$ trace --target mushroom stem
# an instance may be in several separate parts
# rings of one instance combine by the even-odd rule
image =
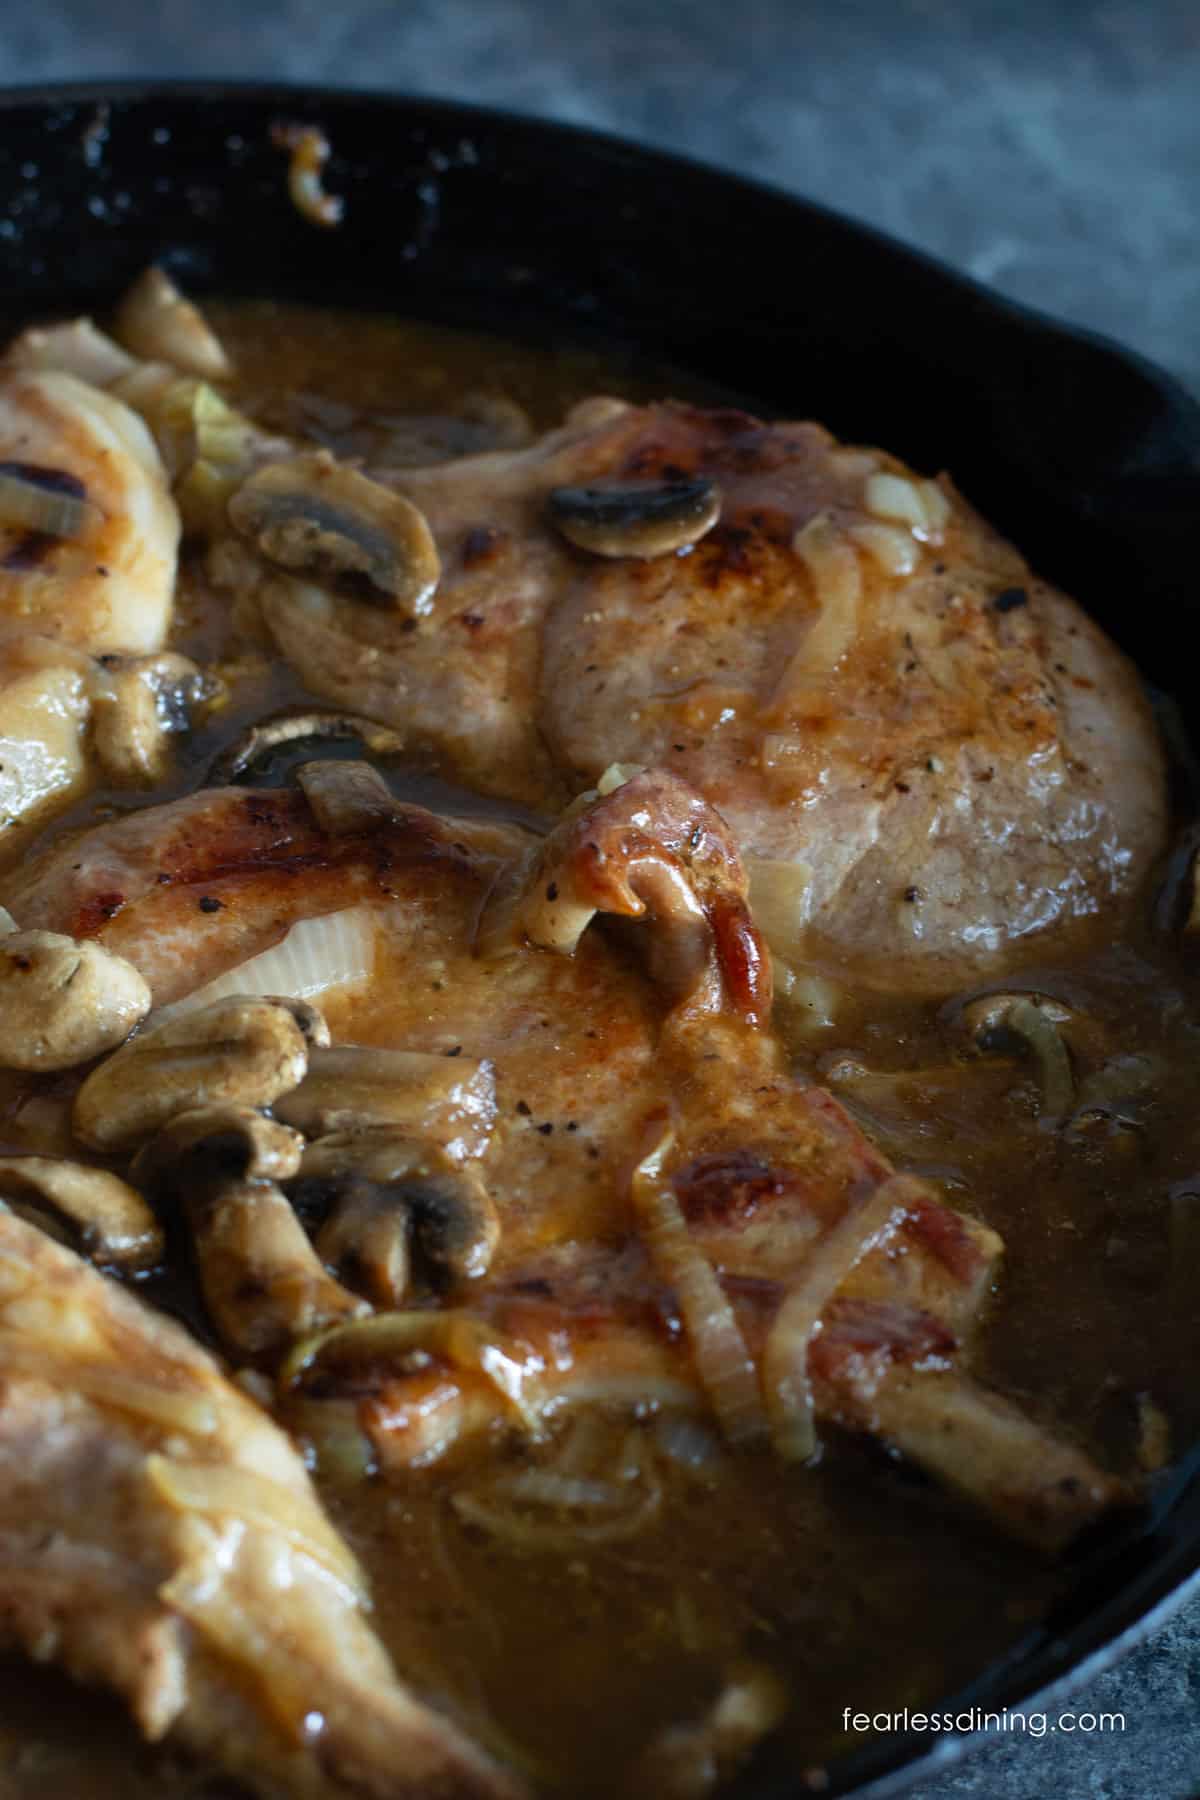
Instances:
[[[325,1264],[383,1308],[401,1305],[409,1288],[413,1240],[440,1287],[470,1282],[486,1273],[500,1235],[500,1219],[476,1168],[459,1166],[442,1150],[386,1128],[329,1135],[307,1146],[298,1178],[288,1190],[302,1216],[324,1216],[316,1242]]]
[[[311,1042],[319,1041],[325,1025],[314,1007],[287,999],[232,997],[167,1020],[137,1037],[93,1071],[78,1090],[73,1111],[73,1129],[82,1142],[109,1153],[134,1148],[180,1112],[196,1106],[230,1103],[253,1107],[268,1106],[304,1080]]]
[[[140,1194],[111,1172],[67,1161],[38,1156],[0,1157],[0,1204],[95,1263],[133,1274],[154,1267],[163,1257],[163,1235],[155,1217]]]
[[[211,1322],[229,1352],[256,1359],[273,1357],[303,1338],[370,1312],[369,1304],[345,1290],[326,1272],[288,1201],[273,1182],[234,1179],[218,1187],[214,1193],[190,1199],[187,1203],[202,1291]]]

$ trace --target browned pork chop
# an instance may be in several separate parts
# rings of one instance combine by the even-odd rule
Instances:
[[[402,1688],[369,1624],[361,1574],[324,1515],[294,1447],[262,1411],[221,1375],[214,1361],[181,1329],[0,1206],[0,1640],[121,1695],[150,1739],[169,1738],[223,1767],[262,1795],[298,1800],[421,1800],[515,1796],[518,1789],[457,1731]]]
[[[442,579],[429,612],[418,619],[237,559],[235,585],[254,590],[272,638],[314,692],[398,726],[482,789],[549,808],[593,782],[610,763],[662,766],[688,778],[722,811],[747,857],[788,871],[762,877],[765,928],[774,948],[791,961],[824,955],[881,984],[942,989],[1102,915],[1109,930],[1161,845],[1165,823],[1162,754],[1133,670],[1078,606],[1039,579],[943,480],[919,483],[892,457],[840,446],[818,425],[764,425],[739,413],[591,400],[536,446],[384,475],[424,510],[441,551]],[[571,544],[549,517],[550,495],[563,488],[695,480],[717,484],[719,522],[694,544],[653,556],[594,554]]]
[[[683,1291],[697,1268],[734,1359],[733,1384],[752,1426],[817,1411],[911,1454],[1025,1536],[1058,1544],[1125,1491],[1076,1451],[969,1381],[966,1343],[1001,1250],[994,1233],[943,1206],[922,1184],[897,1178],[830,1096],[793,1078],[770,1028],[770,982],[735,847],[720,816],[674,775],[641,775],[568,815],[543,843],[514,828],[441,818],[383,796],[377,817],[364,822],[356,766],[330,763],[319,781],[325,825],[298,792],[217,790],[112,823],[50,853],[2,894],[19,921],[94,936],[137,963],[162,1001],[258,952],[291,922],[354,901],[371,907],[379,942],[370,986],[324,1002],[337,1041],[426,1054],[439,1095],[449,1071],[486,1070],[492,1105],[467,1144],[457,1123],[438,1148],[476,1167],[497,1208],[500,1230],[487,1275],[440,1291],[452,1318],[501,1330],[525,1425],[577,1399],[728,1409],[708,1339]],[[410,1341],[354,1377],[356,1414],[390,1467],[431,1460],[513,1418],[502,1391],[452,1353],[424,1355],[414,1373]],[[277,1102],[305,1131],[339,1129],[335,1068],[316,1099]],[[664,1255],[653,1221],[664,1206],[685,1266]],[[661,1148],[650,1188],[633,1167],[656,1141]],[[627,946],[589,924],[598,912],[632,935]],[[349,810],[339,831],[335,791],[342,781]]]

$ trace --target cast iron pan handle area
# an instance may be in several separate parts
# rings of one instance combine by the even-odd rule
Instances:
[[[447,103],[296,88],[178,83],[27,91],[0,98],[0,291],[11,318],[101,310],[151,260],[163,261],[192,291],[271,295],[384,310],[558,343],[602,340],[687,369],[767,415],[820,418],[845,438],[884,444],[925,470],[948,465],[966,495],[1102,620],[1158,686],[1171,690],[1200,605],[1193,544],[1200,513],[1200,409],[1168,375],[1108,342],[1017,307],[880,234],[778,191],[597,134]],[[1096,1672],[1200,1583],[1200,1448],[1160,1479],[1149,1514],[1078,1553],[1059,1610],[946,1706],[1041,1704]],[[854,1753],[829,1771],[826,1795],[893,1796],[955,1755],[965,1741],[920,1739]],[[285,157],[270,139],[273,123],[318,123],[333,143],[324,186],[345,201],[341,227],[327,231],[303,219],[287,201]],[[737,1790],[758,1800],[798,1795],[797,1771],[772,1767],[769,1747]]]

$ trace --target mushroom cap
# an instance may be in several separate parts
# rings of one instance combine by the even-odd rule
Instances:
[[[414,617],[429,611],[441,572],[437,549],[425,517],[407,497],[338,462],[326,449],[266,463],[245,480],[228,503],[228,518],[238,532],[253,541],[262,554],[286,569],[331,577],[355,577],[366,582],[377,598]]]
[[[566,540],[594,555],[612,558],[626,557],[653,558],[695,545],[718,521],[722,500],[718,486],[706,477],[687,477],[673,480],[610,482],[556,488],[549,494],[548,509],[551,520]]]
[[[305,1003],[261,997],[232,996],[162,1022],[134,1039],[87,1076],[75,1099],[72,1128],[83,1143],[106,1152],[129,1150],[152,1135],[178,1113],[197,1106],[227,1103],[253,1108],[270,1105],[305,1079],[309,1053],[306,1029],[295,1014],[321,1016]]]
[[[299,1172],[303,1147],[301,1134],[249,1106],[224,1103],[190,1108],[176,1114],[140,1149],[130,1172],[148,1191],[172,1198],[187,1194],[190,1187],[204,1187],[232,1177],[256,1180],[285,1180]]]
[[[59,1159],[32,1155],[0,1157],[0,1203],[95,1263],[133,1273],[153,1268],[163,1257],[163,1233],[143,1196],[111,1172]]]
[[[151,1009],[151,991],[145,979],[133,965],[97,943],[47,931],[18,931],[0,939],[0,1066],[37,1071],[72,1068],[120,1045]]]

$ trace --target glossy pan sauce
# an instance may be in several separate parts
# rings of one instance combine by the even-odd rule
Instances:
[[[402,1675],[452,1709],[553,1793],[608,1796],[652,1733],[704,1711],[731,1666],[766,1666],[787,1685],[785,1735],[796,1769],[813,1769],[867,1741],[843,1731],[843,1711],[929,1707],[1014,1642],[1049,1606],[1063,1577],[1052,1562],[1001,1537],[909,1468],[827,1431],[820,1466],[795,1472],[768,1455],[740,1455],[667,1483],[658,1517],[633,1541],[571,1550],[503,1547],[462,1521],[447,1501],[463,1475],[420,1474],[406,1488],[335,1486],[325,1499],[372,1575],[378,1625]],[[1036,1069],[1017,1056],[963,1058],[936,1002],[854,997],[834,1028],[796,1034],[796,1065],[828,1082],[892,1158],[930,1179],[1001,1232],[1008,1250],[973,1363],[978,1374],[1044,1417],[1062,1422],[1110,1468],[1131,1472],[1187,1445],[1200,1421],[1194,1370],[1200,1341],[1195,1285],[1200,1243],[1200,1151],[1194,1126],[1200,1069],[1200,955],[1155,924],[1152,893],[1129,940],[1023,975],[1089,1014],[1112,1057],[1126,1058],[1106,1113],[1065,1134],[1039,1125]],[[535,350],[431,327],[257,303],[211,307],[209,315],[240,369],[232,397],[262,423],[293,432],[337,432],[347,409],[389,420],[415,414],[418,434],[472,448],[468,395],[506,396],[542,429],[588,393],[712,399],[712,391],[631,360],[545,346]],[[0,1793],[9,1800],[108,1800],[225,1790],[138,1742],[113,1705],[13,1663],[0,1664]],[[160,799],[196,786],[215,755],[250,720],[305,697],[290,674],[236,651],[224,606],[185,559],[173,644],[232,683],[232,704],[186,746]],[[100,818],[129,797],[94,792],[44,834]],[[387,1034],[387,971],[381,969],[370,1016],[358,1002],[356,1034]],[[412,769],[409,796],[435,805],[448,791],[436,769]],[[186,1310],[190,1297],[174,1286],[163,1297]]]

